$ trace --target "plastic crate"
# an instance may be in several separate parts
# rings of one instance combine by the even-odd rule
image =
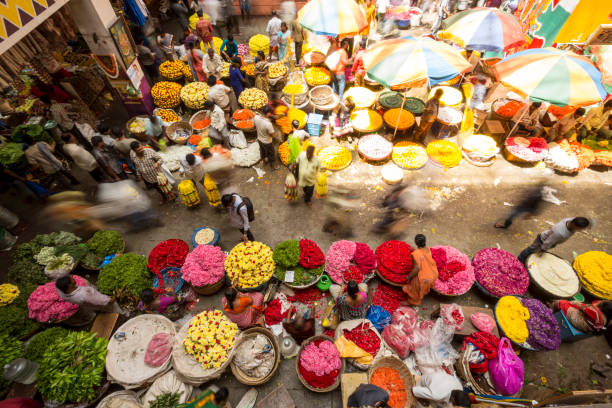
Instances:
[[[312,113],[308,115],[307,124],[307,129],[308,133],[312,136],[319,136],[321,132],[321,124],[323,119],[323,115],[319,114]]]
[[[554,313],[555,320],[556,319],[560,329],[562,342],[574,342],[591,336],[591,333],[585,333],[573,327],[567,319],[565,315],[560,310]]]

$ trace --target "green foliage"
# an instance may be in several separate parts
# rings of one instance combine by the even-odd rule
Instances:
[[[83,260],[89,252],[88,248],[85,244],[81,243],[79,244],[75,244],[59,245],[54,248],[54,253],[56,256],[60,256],[64,254],[68,254],[76,262]]]
[[[17,338],[4,334],[0,334],[0,367],[2,367],[15,359],[23,356],[23,347],[21,342]],[[0,397],[4,397],[7,392],[8,392],[11,382],[0,376]]]
[[[70,232],[60,231],[62,232],[55,232],[48,234],[37,235],[34,239],[27,243],[20,244],[16,249],[13,259],[14,262],[25,259],[31,260],[40,252],[43,247],[55,247],[65,245],[69,245],[77,243],[82,239]]]
[[[16,127],[13,131],[11,135],[11,140],[14,142],[21,143],[25,142],[24,136],[29,135],[34,142],[45,141],[43,142],[52,143],[53,141],[52,137],[44,129],[41,125],[29,125],[23,124]]]
[[[44,354],[40,363],[37,386],[42,395],[48,400],[61,403],[70,402],[83,402],[92,401],[96,395],[96,387],[102,384],[102,376],[105,366],[108,341],[92,333],[82,332],[71,332],[48,347]]]
[[[9,167],[13,169],[19,169],[23,167],[27,164],[22,144],[18,143],[6,143],[0,150],[0,164]]]
[[[306,269],[299,265],[289,268],[285,268],[277,267],[275,273],[279,280],[284,281],[285,275],[286,270],[294,270],[294,280],[290,285],[296,286],[300,286],[308,284],[312,282],[318,278],[322,273],[324,269],[324,265],[318,268],[310,269]]]
[[[299,242],[296,240],[288,240],[281,243],[276,246],[273,252],[273,259],[276,265],[282,268],[288,269],[298,264],[300,260],[300,251]]]
[[[58,340],[67,336],[71,331],[61,327],[53,327],[36,334],[30,341],[25,350],[25,358],[39,363],[40,364],[43,358],[45,351]]]
[[[25,336],[38,328],[42,325],[34,320],[29,319],[27,308],[23,308],[13,303],[11,305],[0,307],[0,334],[5,334],[20,338]]]
[[[87,242],[87,248],[101,258],[111,255],[123,250],[123,240],[120,234],[116,231],[107,230],[97,231]]]
[[[147,267],[147,258],[133,253],[127,253],[116,257],[100,271],[98,278],[97,285],[99,291],[107,295],[113,295],[118,296],[119,300],[123,302],[138,299],[142,290],[147,288],[151,288],[153,280],[152,276]]]
[[[19,286],[21,291],[22,284],[30,284],[41,285],[50,281],[51,279],[44,274],[44,267],[36,262],[31,257],[29,260],[25,259],[14,262],[8,269],[7,275],[10,281],[13,282]]]
[[[149,404],[150,408],[175,408],[179,403],[180,397],[182,393],[175,392],[173,393],[165,393],[161,394],[154,400]]]

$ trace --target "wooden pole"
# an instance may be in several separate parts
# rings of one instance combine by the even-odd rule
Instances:
[[[398,127],[402,112],[406,99],[406,92],[404,89],[403,96],[403,100],[401,105],[399,109],[400,109],[397,121],[395,127],[393,138],[394,140],[396,135]]]

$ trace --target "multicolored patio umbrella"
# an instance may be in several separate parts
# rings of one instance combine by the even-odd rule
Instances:
[[[431,86],[448,80],[468,71],[472,67],[461,54],[459,50],[445,43],[426,38],[403,37],[394,39],[386,40],[376,43],[365,52],[363,61],[368,77],[388,87],[401,88],[420,86],[426,83]]]
[[[364,12],[354,0],[311,0],[298,11],[298,22],[305,28],[317,34],[335,37],[346,37],[356,35],[367,27],[368,23]]]
[[[498,81],[535,101],[547,102],[559,106],[587,106],[601,101],[606,96],[606,92],[601,83],[601,73],[589,59],[568,51],[564,51],[553,48],[542,48],[540,49],[531,49],[512,54],[493,66],[494,71]]]
[[[482,51],[493,51],[500,52],[525,43],[525,38],[521,26],[517,18],[498,9],[494,8],[475,8],[455,14],[443,21],[443,29],[437,33],[438,38],[450,40],[463,48]]]

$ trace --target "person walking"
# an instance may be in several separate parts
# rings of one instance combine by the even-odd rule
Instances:
[[[312,197],[313,195],[318,173],[320,171],[321,165],[319,158],[314,155],[315,149],[314,145],[310,145],[305,152],[301,152],[298,156],[297,160],[298,178],[298,185],[303,188],[304,196],[304,200],[310,209],[312,207]]]
[[[99,136],[94,136],[91,140],[93,148],[92,153],[100,165],[101,168],[104,169],[108,176],[112,178],[115,181],[124,180],[128,178],[124,171],[122,166],[119,162],[117,155],[112,147],[105,145],[104,140]]]
[[[437,16],[435,21],[432,27],[432,33],[435,37],[439,29],[443,20],[447,18],[450,14],[449,7],[450,0],[439,0],[437,11]]]
[[[430,128],[437,118],[439,110],[440,104],[440,99],[443,94],[443,89],[437,89],[433,97],[428,100],[425,106],[423,113],[421,117],[419,126],[416,131],[413,138],[415,142],[422,144]]]
[[[74,135],[66,132],[62,137],[65,144],[63,146],[63,151],[70,156],[76,165],[83,170],[88,172],[95,181],[100,182],[104,182],[104,174],[99,167],[97,162],[93,155],[80,145]]]
[[[249,22],[250,20],[251,6],[250,0],[240,0],[240,7],[242,19],[243,22]]]
[[[205,44],[208,50],[213,49],[214,53],[213,36],[213,28],[211,22],[207,19],[203,17],[204,12],[200,9],[197,13],[199,19],[196,23],[196,32],[201,41]]]
[[[189,11],[188,7],[184,4],[184,0],[171,0],[171,4],[170,7],[176,16],[183,30],[189,29]]]
[[[334,74],[333,89],[339,96],[342,101],[343,96],[346,85],[346,67],[349,63],[348,50],[350,45],[348,39],[343,39],[341,42],[341,47],[334,52],[338,53],[338,62],[334,70]]]
[[[538,234],[532,244],[526,248],[519,254],[518,259],[525,265],[527,260],[531,254],[543,252],[553,248],[569,239],[574,233],[585,229],[590,226],[590,221],[584,217],[576,217],[574,218],[566,218],[554,225],[549,229]]]
[[[237,100],[247,84],[246,80],[242,74],[240,70],[241,62],[238,57],[233,57],[229,71],[230,76],[229,77],[231,85],[234,91],[235,97],[236,95]]]
[[[158,77],[158,73],[155,62],[155,55],[149,47],[144,44],[144,37],[138,41],[137,48],[138,58],[144,69],[150,82],[152,83],[156,81]]]
[[[407,295],[407,302],[413,306],[421,305],[423,297],[428,294],[438,277],[438,272],[436,263],[433,259],[430,249],[426,245],[426,237],[420,233],[415,236],[415,242],[417,249],[413,251],[411,255],[414,262],[415,268],[407,277],[407,284],[402,287],[402,291]]]
[[[230,217],[230,224],[234,227],[239,229],[242,234],[243,243],[250,241],[255,241],[255,239],[250,228],[247,204],[243,200],[238,194],[224,194],[221,199],[223,208],[227,209]]]
[[[205,174],[205,170],[203,165],[203,161],[201,156],[196,154],[189,153],[179,159],[179,174],[182,178],[185,176],[190,179],[197,185],[203,185],[203,182]]]
[[[176,55],[174,47],[174,37],[172,34],[168,33],[163,30],[161,30],[156,38],[157,44],[163,53],[166,60],[172,61],[176,59]]]
[[[292,34],[285,22],[282,22],[280,30],[277,34],[278,38],[278,56],[280,61],[284,60],[288,53],[291,43],[291,36]]]
[[[166,196],[160,188],[158,184],[158,173],[161,172],[161,167],[163,161],[159,154],[152,149],[146,148],[139,142],[132,142],[130,156],[136,170],[136,174],[139,181],[142,180],[147,188],[154,188],[157,190],[164,200],[166,200]]]
[[[275,151],[273,141],[276,131],[272,123],[265,115],[270,112],[270,108],[268,106],[264,106],[263,111],[263,115],[256,113],[254,119],[257,135],[257,139],[260,149],[260,154],[264,161],[272,166],[273,170],[277,170],[279,167],[275,162]]]
[[[301,59],[302,53],[302,49],[304,38],[304,29],[298,22],[297,17],[291,20],[289,25],[289,29],[291,33],[293,41],[295,45],[295,56],[296,64],[300,65],[299,64]]]
[[[54,178],[65,187],[69,186],[64,179],[68,179],[71,185],[80,184],[78,180],[71,174],[65,166],[53,153],[55,144],[50,145],[44,141],[34,142],[29,135],[23,137],[25,143],[29,146],[24,152],[27,162],[35,168],[40,168],[44,174],[52,178]]]
[[[206,81],[207,77],[203,69],[203,61],[204,55],[200,49],[196,48],[196,44],[193,41],[188,44],[189,50],[187,57],[188,63],[192,73],[193,77],[196,81],[202,82]]]
[[[354,75],[355,79],[355,85],[361,87],[365,86],[365,76],[366,72],[364,67],[363,58],[366,50],[367,42],[366,38],[362,38],[359,45],[359,49],[356,53],[354,59],[351,70]]]
[[[543,192],[544,186],[540,185],[528,191],[523,198],[513,209],[510,215],[502,222],[497,222],[494,227],[505,229],[511,226],[512,223],[515,218],[523,214],[527,214],[527,216],[531,216],[537,213],[543,201]]]
[[[222,67],[223,69],[223,62],[220,56],[215,52],[214,48],[208,48],[207,53],[203,56],[202,63],[202,69],[205,74],[208,77],[212,76],[216,77],[213,85],[208,86],[214,86],[217,78],[220,78]]]
[[[271,19],[269,20],[266,28],[266,32],[270,40],[270,45],[269,59],[271,59],[274,52],[278,56],[278,34],[280,31],[282,22],[279,17],[278,19],[277,12],[273,9]]]

